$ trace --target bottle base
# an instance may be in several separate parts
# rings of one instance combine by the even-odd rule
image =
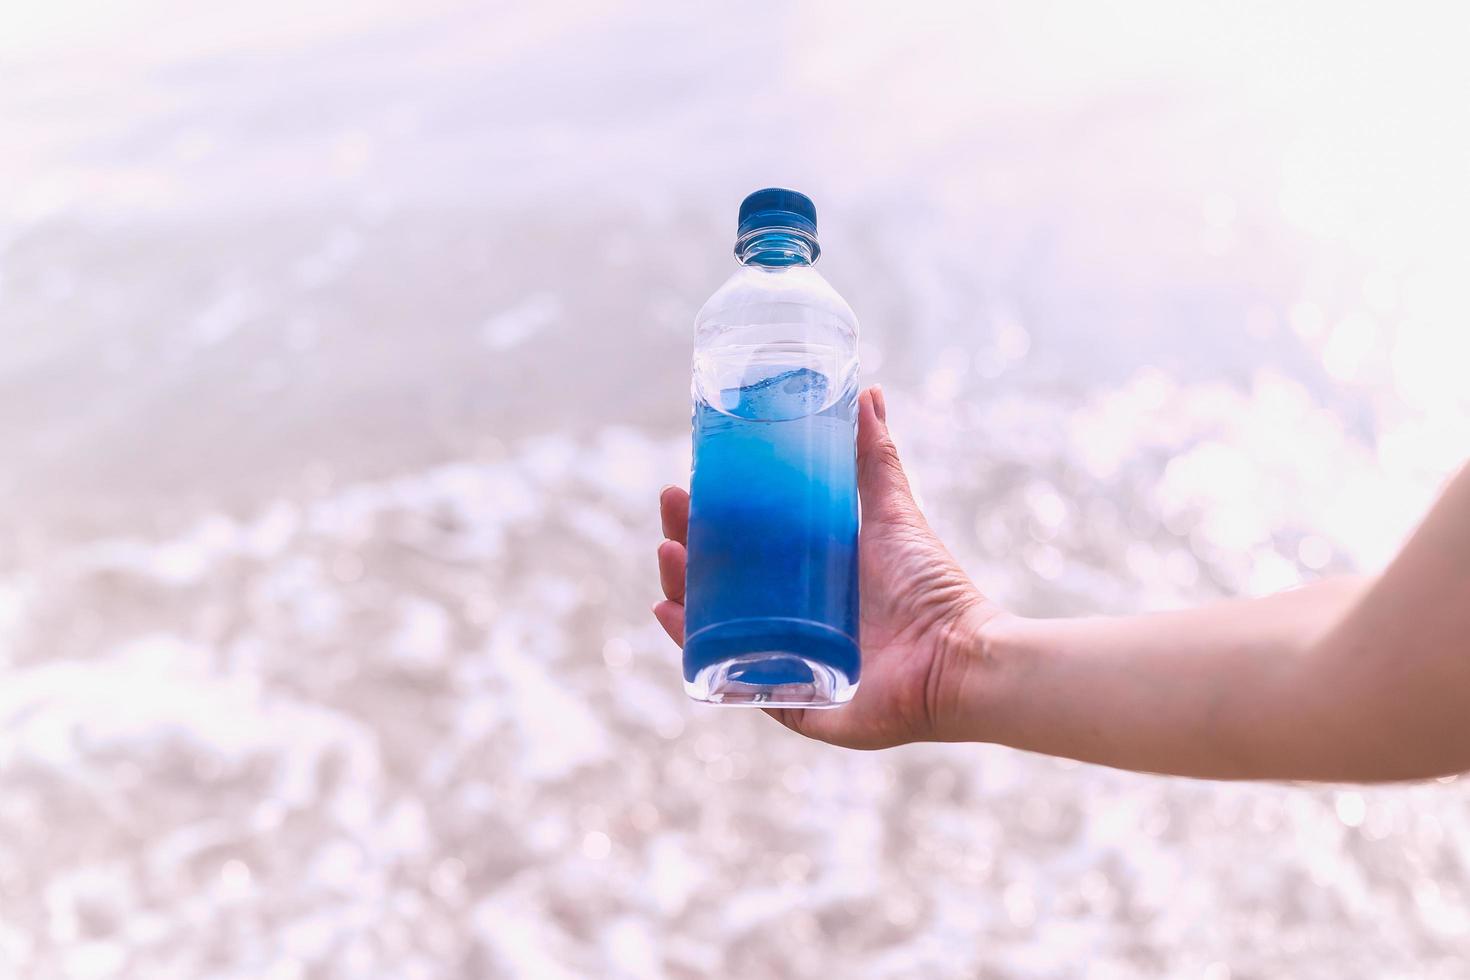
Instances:
[[[724,706],[824,708],[838,707],[850,701],[858,686],[829,666],[784,653],[763,653],[739,657],[712,665],[698,672],[693,681],[685,681],[685,691],[695,700]],[[762,677],[774,673],[784,675],[805,673],[811,680],[779,683],[765,682]]]
[[[686,643],[685,691],[695,700],[726,706],[830,708],[849,702],[857,689],[857,644],[849,637],[824,625],[798,620],[768,619],[726,622],[697,632]]]

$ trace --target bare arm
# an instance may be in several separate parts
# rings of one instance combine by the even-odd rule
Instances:
[[[1201,777],[1373,781],[1421,778],[1470,770],[1470,469],[1457,476],[1396,560],[1377,580],[1336,580],[1258,600],[1235,601],[1178,613],[1076,620],[1028,620],[1002,614],[990,616],[975,630],[969,665],[961,674],[957,707],[972,737],[1123,768]]]
[[[928,526],[912,495],[886,421],[886,400],[877,388],[859,397],[858,474],[861,500],[862,680],[852,704],[834,711],[783,709],[771,713],[803,736],[867,750],[921,740],[988,741],[1117,767],[1209,778],[1375,781],[1423,778],[1470,770],[1470,468],[1456,477],[1393,564],[1378,578],[1333,580],[1278,595],[1162,614],[1064,620],[1029,620],[1006,613],[976,588]],[[689,495],[671,486],[659,498],[666,539],[657,550],[663,599],[652,611],[674,640],[681,643]]]

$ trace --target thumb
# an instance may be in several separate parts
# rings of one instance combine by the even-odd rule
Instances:
[[[915,502],[895,445],[886,424],[886,405],[881,387],[875,385],[861,392],[858,401],[857,474],[863,522],[869,524],[922,522],[922,518]]]

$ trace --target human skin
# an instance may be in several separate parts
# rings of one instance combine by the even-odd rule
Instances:
[[[921,740],[989,742],[1126,769],[1217,779],[1276,779],[1375,782],[1433,777],[1470,770],[1470,469],[1459,473],[1388,568],[1374,577],[1333,579],[1264,598],[1229,601],[1177,612],[1073,619],[1033,619],[1010,614],[981,592],[935,535],[916,505],[886,421],[886,402],[879,388],[860,394],[857,444],[862,520],[860,535],[862,682],[851,703],[838,709],[766,709],[778,721],[802,735],[848,748],[878,749]],[[680,487],[665,487],[659,498],[665,540],[657,548],[663,599],[653,607],[656,619],[681,644],[689,497]]]

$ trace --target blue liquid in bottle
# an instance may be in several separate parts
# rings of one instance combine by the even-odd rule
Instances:
[[[851,698],[859,679],[857,534],[858,518],[855,465],[856,372],[856,322],[847,306],[809,266],[815,256],[814,213],[809,244],[801,235],[800,213],[742,221],[742,269],[701,312],[695,364],[693,473],[687,581],[684,680],[691,697],[716,703],[823,707],[839,705]]]

